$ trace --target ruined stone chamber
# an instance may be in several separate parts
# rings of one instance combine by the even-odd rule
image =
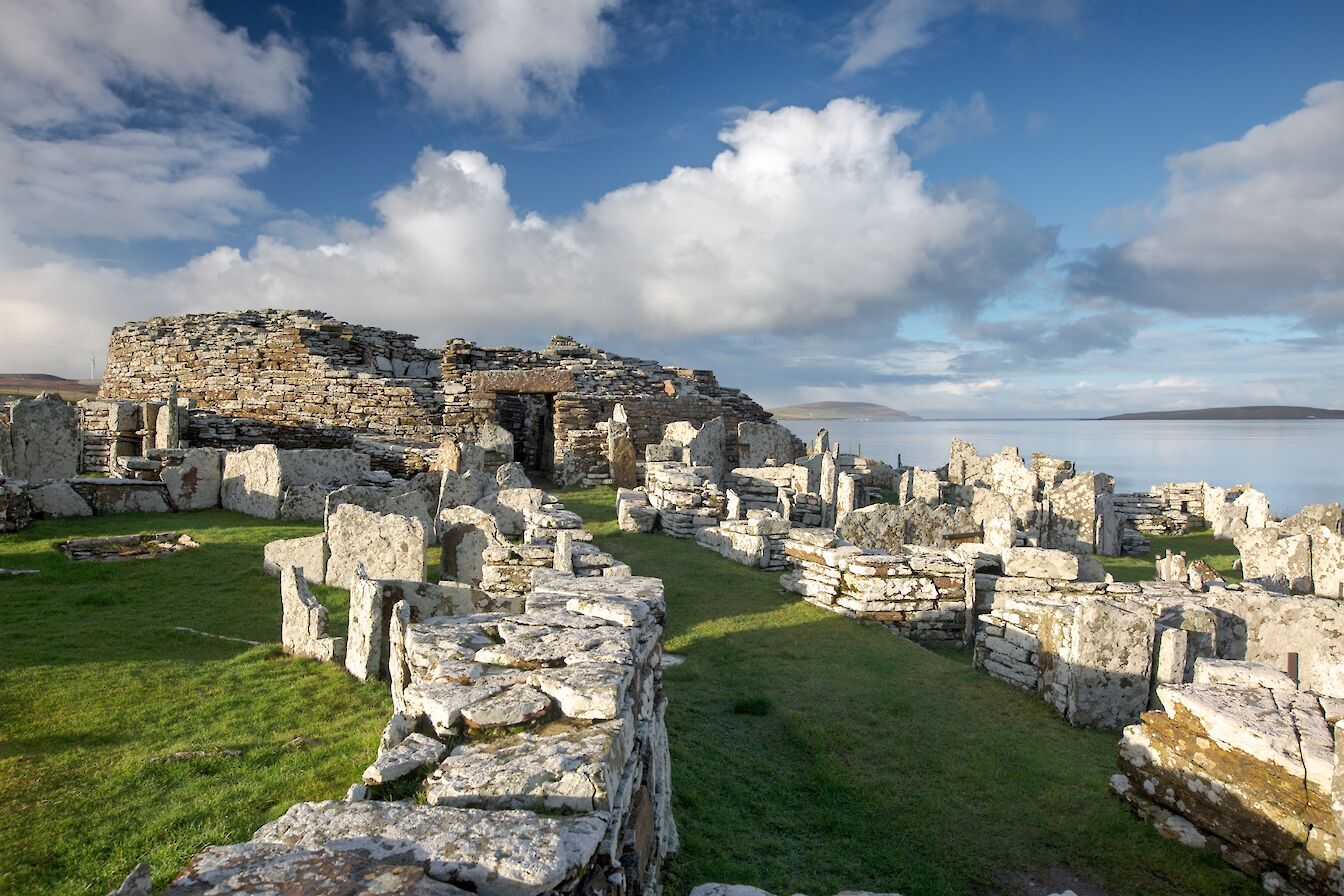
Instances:
[[[625,405],[625,434],[637,454],[660,439],[666,424],[684,420],[701,424],[721,416],[727,425],[729,451],[735,456],[738,423],[770,421],[770,414],[742,392],[721,386],[710,371],[679,368],[608,353],[557,335],[545,349],[483,348],[464,340],[451,340],[440,352],[418,348],[414,336],[337,321],[320,312],[266,310],[193,315],[126,324],[113,331],[99,400],[86,409],[85,463],[106,472],[116,457],[134,452],[150,423],[141,403],[161,400],[174,384],[188,408],[181,436],[191,446],[237,448],[271,443],[279,448],[354,448],[369,455],[372,467],[404,476],[429,468],[443,436],[485,446],[488,464],[518,460],[532,473],[562,485],[611,484],[610,422],[616,404]]]

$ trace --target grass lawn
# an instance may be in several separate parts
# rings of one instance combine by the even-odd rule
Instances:
[[[1233,562],[1239,559],[1239,553],[1231,540],[1213,538],[1211,530],[1201,530],[1178,536],[1150,536],[1151,552],[1144,556],[1098,557],[1104,567],[1117,581],[1134,582],[1153,580],[1156,574],[1155,559],[1169,550],[1174,554],[1186,553],[1188,561],[1204,559],[1229,582],[1238,582],[1242,579],[1232,566]]]
[[[20,535],[0,535],[0,567],[42,569],[41,575],[0,580],[0,894],[102,894],[114,888],[138,861],[150,861],[160,887],[203,845],[247,840],[253,830],[299,800],[340,797],[367,764],[391,707],[385,683],[358,683],[337,667],[279,655],[280,604],[278,580],[261,575],[262,546],[270,540],[314,533],[315,525],[270,522],[219,511],[173,515],[143,514],[38,522]],[[171,530],[190,533],[203,547],[154,559],[112,563],[76,563],[66,560],[52,545],[65,538]],[[174,751],[241,749],[241,754],[157,765],[149,760]],[[333,628],[345,630],[347,593],[322,587],[314,591],[332,608]],[[256,647],[174,631],[176,625],[265,643]],[[317,740],[308,746],[285,748],[296,736]]]
[[[777,575],[745,569],[691,543],[664,536],[621,534],[614,524],[614,491],[565,492],[565,504],[583,515],[602,546],[630,564],[636,573],[665,579],[668,603],[667,649],[688,661],[666,671],[676,816],[684,844],[668,868],[668,885],[675,896],[706,880],[755,885],[777,893],[831,894],[848,888],[900,892],[908,896],[1026,893],[1021,872],[1040,873],[1091,894],[1255,894],[1259,886],[1227,868],[1214,853],[1179,847],[1132,817],[1107,790],[1118,734],[1073,729],[1044,702],[972,670],[967,650],[926,650],[879,627],[862,625],[812,607],[779,588]]]

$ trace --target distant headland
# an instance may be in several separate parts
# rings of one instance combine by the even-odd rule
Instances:
[[[865,402],[819,401],[770,409],[774,417],[783,420],[889,420],[915,421],[920,418],[881,404]]]
[[[1312,407],[1273,405],[1224,407],[1170,411],[1130,413],[1108,416],[1099,419],[1124,421],[1135,420],[1295,420],[1318,419],[1344,419],[1344,410],[1325,409]]]

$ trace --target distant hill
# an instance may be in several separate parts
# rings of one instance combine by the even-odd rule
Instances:
[[[1100,418],[1106,420],[1291,420],[1316,419],[1344,419],[1344,410],[1337,410],[1297,406],[1261,405],[1257,406],[1225,407],[1159,412],[1143,412],[1116,415]]]
[[[32,397],[44,391],[58,393],[69,402],[97,396],[98,382],[90,381],[71,380],[47,374],[16,373],[14,374],[0,374],[0,396],[9,396]]]
[[[775,408],[770,411],[776,418],[784,420],[896,420],[913,421],[919,418],[881,404],[863,402],[821,401]]]

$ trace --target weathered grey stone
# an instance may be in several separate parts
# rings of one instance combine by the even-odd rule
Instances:
[[[648,502],[647,495],[642,502],[627,500],[618,502],[618,524],[621,531],[631,532],[648,533],[653,531],[658,519],[658,513]]]
[[[570,885],[595,854],[606,828],[606,817],[590,815],[549,817],[518,810],[489,811],[369,801],[353,802],[296,803],[284,816],[258,830],[254,839],[307,846],[324,846],[381,860],[421,863],[435,880],[456,882],[482,896],[537,896]]]
[[[344,655],[345,639],[331,636],[327,609],[318,602],[309,591],[302,568],[290,566],[281,571],[282,623],[282,644],[286,652],[293,655],[309,657],[321,661],[341,661]]]
[[[103,515],[136,512],[166,513],[171,511],[165,486],[160,482],[130,479],[102,478],[77,478],[69,480],[70,485],[88,504],[96,515]]]
[[[479,586],[483,580],[484,566],[483,554],[489,547],[506,544],[494,517],[473,507],[454,507],[441,510],[436,522],[441,544],[440,578]]]
[[[545,714],[551,705],[551,699],[539,690],[520,684],[491,695],[464,707],[461,711],[463,719],[470,728],[477,729],[507,727],[522,724],[539,718]]]
[[[727,469],[725,450],[725,425],[723,417],[717,417],[702,425],[687,445],[686,461],[694,466],[703,466],[711,468],[713,482],[721,482]]]
[[[496,472],[496,480],[501,490],[508,489],[530,489],[532,484],[526,473],[522,464],[517,462],[512,462],[501,465]]]
[[[332,486],[325,484],[304,484],[284,487],[279,510],[279,519],[295,521],[317,521],[324,520],[328,505],[328,496],[332,490]]]
[[[629,724],[624,720],[548,735],[523,734],[508,740],[458,747],[429,778],[425,800],[431,805],[492,809],[544,809],[589,812],[613,809],[613,792],[619,783],[631,746]]]
[[[93,515],[93,511],[87,502],[65,481],[54,481],[47,484],[29,489],[28,494],[34,516],[39,518],[80,517]]]
[[[244,451],[226,453],[223,460],[221,492],[221,505],[224,509],[253,516],[272,519],[279,518],[282,495],[282,480],[279,450],[275,445],[260,445]]]
[[[943,548],[952,546],[952,536],[969,534],[978,531],[970,508],[942,505],[935,507],[919,501],[904,505],[876,504],[849,513],[838,528],[840,536],[853,544],[890,553],[899,553],[904,544]]]
[[[6,412],[0,408],[0,479],[7,477],[18,478],[15,470],[10,428]]]
[[[1285,519],[1280,525],[1280,529],[1287,534],[1314,534],[1321,526],[1338,535],[1344,527],[1344,510],[1338,502],[1337,503],[1307,505],[1299,512]]]
[[[108,896],[153,896],[152,881],[150,871],[150,866],[143,862],[136,866],[117,889],[108,894]]]
[[[325,580],[326,566],[328,553],[325,533],[311,536],[273,541],[266,544],[263,550],[263,572],[268,575],[280,576],[283,569],[290,567],[302,567],[306,581],[311,584],[323,584]]]
[[[1195,660],[1193,679],[1194,684],[1230,685],[1240,687],[1264,687],[1273,691],[1291,694],[1297,691],[1297,684],[1285,673],[1265,664],[1225,659],[1201,657]]]
[[[325,583],[335,587],[348,588],[361,562],[371,577],[425,581],[424,531],[419,521],[396,515],[374,513],[354,505],[347,504],[339,507],[328,519],[327,540],[330,551]]]
[[[789,464],[804,453],[804,448],[796,436],[784,426],[776,423],[761,423],[745,421],[738,424],[739,467],[762,467],[772,463],[778,465]]]
[[[370,470],[369,455],[352,449],[287,449],[278,451],[277,458],[282,470],[283,485],[329,484],[334,490],[338,486],[358,483]]]
[[[989,489],[975,488],[971,508],[972,520],[980,527],[983,542],[993,548],[1003,549],[1013,547],[1017,528],[1015,512],[1009,497]]]
[[[540,509],[545,502],[546,494],[542,490],[529,487],[507,487],[501,489],[495,497],[495,505],[493,513],[496,519],[499,532],[504,535],[512,537],[521,536],[525,529],[525,516],[527,511]]]
[[[1005,576],[1075,581],[1079,577],[1078,557],[1066,551],[1035,548],[1012,548],[1001,552]]]
[[[358,850],[329,848],[316,844],[300,847],[285,844],[254,841],[250,843],[208,847],[193,858],[162,896],[256,896],[260,894],[291,896],[466,896],[464,891],[448,883],[432,879],[419,863],[381,864]]]
[[[381,784],[400,779],[422,768],[437,765],[449,750],[442,742],[423,734],[411,733],[398,744],[380,755],[363,773],[362,778],[365,783],[371,785]]]
[[[579,665],[594,663],[614,663],[630,665],[634,662],[634,641],[631,633],[611,625],[585,630],[566,629],[550,630],[503,622],[499,626],[499,633],[505,643],[483,647],[474,658],[479,662],[526,669],[542,666]]]
[[[1311,537],[1311,571],[1314,593],[1324,597],[1339,599],[1344,599],[1344,537],[1323,527],[1317,529]]]
[[[23,399],[12,405],[10,435],[12,471],[4,475],[27,480],[31,484],[38,484],[46,480],[71,478],[78,474],[80,461],[79,414],[78,409],[57,398],[40,397],[35,399]]]
[[[0,480],[0,532],[17,532],[27,527],[32,520],[32,505],[27,493],[26,482],[18,479]]]
[[[222,452],[216,449],[204,448],[193,448],[185,450],[180,464],[168,465],[161,470],[160,477],[167,488],[170,503],[177,511],[189,511],[209,509],[219,506],[222,481]]]
[[[531,671],[527,676],[528,683],[554,699],[563,714],[569,718],[607,720],[617,718],[623,709],[633,672],[626,667],[609,663],[584,665],[565,668],[548,668]]]
[[[1065,715],[1071,723],[1085,727],[1118,728],[1136,721],[1149,703],[1151,662],[1155,632],[1154,619],[1146,612],[1137,612],[1107,599],[1081,601],[1074,618],[1071,650],[1068,655],[1068,702]]]

